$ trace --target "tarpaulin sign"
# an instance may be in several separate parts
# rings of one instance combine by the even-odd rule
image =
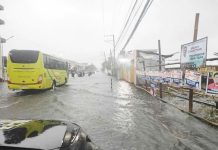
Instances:
[[[162,77],[164,85],[165,84],[170,84],[171,82],[171,73],[169,71],[165,71],[163,72],[162,73]]]
[[[196,71],[186,70],[185,73],[185,81],[184,79],[185,86],[187,86],[194,89],[201,90],[201,75],[200,73]]]
[[[207,37],[200,39],[194,42],[182,45],[181,48],[181,68],[191,69],[196,68],[204,67],[206,65],[207,51]]]
[[[218,72],[209,72],[207,78],[207,82],[206,93],[211,94],[218,94]]]
[[[180,70],[172,70],[171,72],[171,76],[172,84],[178,85],[178,86],[182,85],[182,71]]]

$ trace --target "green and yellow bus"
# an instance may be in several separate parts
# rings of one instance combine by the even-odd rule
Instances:
[[[11,50],[9,53],[8,57],[7,66],[8,84],[8,88],[10,89],[17,90],[34,90],[53,89],[57,86],[63,85],[67,83],[68,77],[68,66],[67,62],[62,59],[49,55],[48,55],[36,50]]]

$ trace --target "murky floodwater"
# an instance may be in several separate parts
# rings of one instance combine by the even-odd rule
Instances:
[[[77,123],[82,126],[85,131],[92,137],[93,141],[103,149],[156,149],[162,150],[167,149],[208,149],[215,150],[218,146],[218,129],[216,129],[203,123],[196,119],[183,113],[178,110],[151,97],[141,90],[137,90],[134,86],[123,81],[113,81],[113,90],[111,90],[110,83],[110,77],[100,73],[98,73],[90,77],[78,78],[71,78],[68,85],[58,88],[54,91],[49,91],[33,93],[28,93],[7,91],[1,92],[0,99],[0,118],[5,119],[12,118],[27,119],[31,119],[35,118],[40,119],[60,119],[69,120]],[[3,90],[5,85],[1,85],[0,89]]]

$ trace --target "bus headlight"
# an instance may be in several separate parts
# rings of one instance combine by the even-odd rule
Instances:
[[[43,79],[42,75],[41,74],[38,78],[38,84],[41,84]]]

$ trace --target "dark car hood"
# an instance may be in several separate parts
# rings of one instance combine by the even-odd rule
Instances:
[[[49,120],[0,120],[0,146],[15,147],[29,148],[36,149],[53,149],[58,148],[62,146],[64,137],[67,129],[68,129],[69,123],[63,121]],[[74,128],[79,128],[79,127],[75,125]],[[71,127],[72,129],[72,124]]]

